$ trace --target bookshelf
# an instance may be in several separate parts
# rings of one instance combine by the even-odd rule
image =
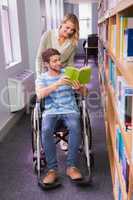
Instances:
[[[106,140],[111,171],[113,192],[115,200],[133,200],[133,0],[98,0],[98,23],[99,45],[98,59],[99,71],[99,75],[101,94],[104,111],[104,115],[106,130]]]

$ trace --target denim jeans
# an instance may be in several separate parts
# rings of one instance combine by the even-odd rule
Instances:
[[[78,151],[81,141],[81,136],[80,115],[77,113],[71,113],[67,114],[53,114],[44,116],[42,120],[42,144],[45,152],[48,169],[57,169],[57,166],[56,147],[55,141],[53,135],[55,127],[58,121],[59,120],[63,120],[64,124],[67,128],[69,132],[68,141],[68,149],[67,162],[67,166],[75,166],[77,165]]]

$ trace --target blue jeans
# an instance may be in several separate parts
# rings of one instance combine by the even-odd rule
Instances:
[[[55,141],[53,136],[54,130],[59,119],[63,120],[64,124],[67,128],[69,132],[68,141],[68,151],[67,162],[67,166],[75,166],[77,165],[78,151],[81,141],[81,128],[80,123],[81,125],[80,119],[80,115],[77,113],[71,113],[67,114],[53,114],[44,116],[42,120],[42,144],[45,152],[48,169],[57,169],[57,163],[56,150],[56,146]]]

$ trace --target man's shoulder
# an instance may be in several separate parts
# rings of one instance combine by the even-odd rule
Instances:
[[[39,80],[41,80],[46,79],[48,75],[47,76],[47,72],[43,72],[36,78]]]

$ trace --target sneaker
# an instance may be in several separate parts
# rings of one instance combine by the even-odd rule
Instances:
[[[81,172],[80,174],[80,170],[78,168],[74,167],[68,167],[66,173],[69,178],[73,181],[80,180],[83,178]]]
[[[43,179],[43,183],[46,184],[53,184],[58,178],[58,172],[57,174],[56,170],[51,170],[53,169],[49,170],[47,174]]]
[[[68,150],[68,143],[62,140],[60,142],[60,146],[61,150],[66,151]]]

